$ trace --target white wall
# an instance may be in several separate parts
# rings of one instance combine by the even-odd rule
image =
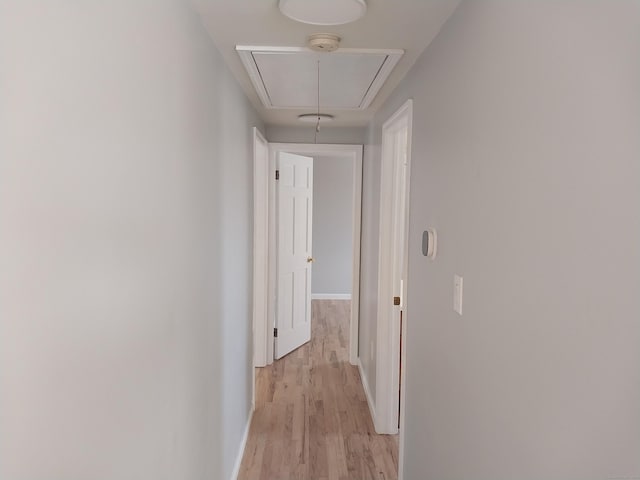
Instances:
[[[339,157],[323,156],[314,156],[313,203],[313,256],[315,260],[312,271],[312,294],[335,294],[350,295],[352,287],[352,229],[353,165],[351,160]]]
[[[640,477],[640,370],[638,359],[640,331],[640,110],[640,13],[637,2],[553,2],[469,1],[463,3],[375,118],[365,165],[365,232],[373,236],[379,175],[381,124],[408,98],[414,98],[407,324],[407,378],[405,479],[594,479]],[[421,232],[429,226],[438,229],[439,253],[434,262],[420,254]],[[452,311],[453,274],[464,275],[463,317]],[[361,325],[372,318],[365,313],[373,290],[364,288]],[[363,252],[363,267],[373,271],[373,247]]]
[[[270,125],[266,126],[266,137],[269,142],[278,143],[315,143],[315,128],[313,124],[300,127]],[[323,126],[317,136],[317,143],[332,144],[354,144],[361,145],[365,143],[367,127],[325,127]]]
[[[367,141],[364,148],[363,161],[361,248],[360,285],[359,357],[370,392],[376,392],[377,307],[378,287],[378,270],[380,197],[380,138],[374,144],[374,132],[378,130],[372,126],[368,131]]]
[[[260,123],[194,14],[179,2],[163,1],[146,2],[3,2],[0,7],[0,430],[0,479],[229,479],[251,406],[251,127]]]

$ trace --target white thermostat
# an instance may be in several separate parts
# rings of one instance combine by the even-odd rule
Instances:
[[[435,230],[427,230],[423,232],[422,241],[422,254],[429,258],[435,258],[436,253],[437,241],[437,235]]]

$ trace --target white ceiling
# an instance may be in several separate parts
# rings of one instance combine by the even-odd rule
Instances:
[[[264,107],[257,94],[235,48],[237,45],[305,47],[307,37],[314,33],[335,33],[342,37],[341,48],[366,48],[401,49],[405,52],[379,93],[368,108],[360,110],[348,110],[322,107],[323,112],[335,115],[334,126],[364,126],[405,75],[459,4],[460,0],[367,0],[368,12],[363,18],[350,24],[338,26],[314,26],[293,21],[280,13],[277,0],[192,0],[213,40],[230,69],[266,123],[276,125],[300,125],[296,117],[302,113],[311,113],[306,109],[268,109]]]

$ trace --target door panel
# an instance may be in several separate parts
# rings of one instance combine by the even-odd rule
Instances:
[[[408,126],[404,125],[393,134],[394,152],[393,160],[394,166],[392,204],[392,223],[393,227],[392,244],[392,282],[393,294],[400,297],[400,305],[392,307],[392,324],[393,338],[397,339],[398,351],[392,363],[394,384],[398,385],[397,405],[392,409],[399,414],[395,423],[399,426],[400,420],[401,359],[401,339],[403,312],[406,303],[405,280],[407,276],[407,254],[406,250],[407,238],[408,211],[406,198],[407,172],[407,146]]]
[[[400,409],[401,404],[398,391],[403,389],[401,381],[401,334],[406,338],[406,326],[409,322],[405,308],[407,297],[407,232],[409,176],[410,172],[411,102],[409,99],[383,126],[380,203],[380,228],[378,292],[379,296],[377,330],[376,397],[376,432],[381,433],[393,434],[398,432],[398,418],[405,415]]]
[[[277,287],[276,326],[278,334],[275,340],[275,359],[280,358],[310,340],[311,328],[310,322],[312,233],[312,210],[313,158],[280,152],[277,161],[279,176],[276,187],[277,191],[277,272],[278,278]]]

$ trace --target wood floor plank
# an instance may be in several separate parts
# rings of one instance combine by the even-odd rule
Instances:
[[[350,300],[312,300],[312,336],[310,342],[269,366],[256,369],[256,406],[238,479],[249,480],[397,480],[398,448],[397,435],[376,435],[358,369],[348,363]]]

